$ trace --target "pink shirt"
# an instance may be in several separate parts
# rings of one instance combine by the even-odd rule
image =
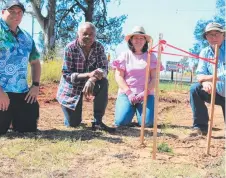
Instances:
[[[145,76],[147,61],[147,57],[148,53],[146,52],[140,55],[137,55],[132,52],[133,51],[128,50],[128,51],[122,53],[118,58],[113,61],[112,66],[113,69],[119,69],[124,71],[124,78],[127,84],[133,93],[138,94],[144,91],[145,85]],[[157,64],[157,60],[156,56],[152,53],[151,55],[151,59],[150,70],[155,69]],[[149,91],[149,95],[152,94],[154,94],[154,90],[150,90],[152,91]],[[124,93],[120,88],[119,89],[118,93]],[[163,66],[161,64],[160,70],[163,70]],[[151,76],[149,82],[149,84],[151,80]]]

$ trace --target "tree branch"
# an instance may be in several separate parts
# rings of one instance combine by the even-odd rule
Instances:
[[[67,16],[73,9],[75,7],[79,4],[77,3],[75,4],[74,4],[68,9],[67,9],[61,18],[58,26],[60,27],[63,20],[63,18],[64,20]]]
[[[36,3],[36,1],[34,0],[29,1],[31,2],[32,7],[34,11],[34,14],[36,14],[36,17],[39,23],[43,30],[44,30],[44,25],[45,17],[41,14],[41,10]]]
[[[87,9],[77,0],[74,1],[77,3],[78,7],[82,8],[80,9],[84,11],[85,14],[87,11]]]

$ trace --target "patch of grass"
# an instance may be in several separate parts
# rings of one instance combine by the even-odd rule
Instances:
[[[63,172],[67,172],[70,166],[71,160],[73,160],[75,155],[81,152],[84,150],[86,143],[79,141],[73,142],[69,139],[61,140],[34,139],[33,139],[18,138],[14,140],[8,140],[0,139],[1,143],[0,154],[0,159],[11,164],[2,168],[7,172],[11,172],[12,175],[17,175],[20,177],[22,174],[26,177],[36,177],[33,175],[37,175],[37,177],[46,177],[56,171]]]
[[[50,60],[52,61],[47,61],[43,62],[42,66],[41,83],[59,82],[57,81],[59,81],[62,73],[61,70],[62,72],[62,60]]]
[[[62,72],[62,60],[56,59],[54,60],[50,60],[42,62],[41,63],[41,77],[40,81],[42,84],[55,82],[59,82]],[[28,80],[30,84],[31,82],[31,78],[30,69],[30,65],[28,68]]]
[[[185,81],[182,85],[182,88],[180,84],[180,82],[178,86],[177,84],[175,88],[175,83],[170,81],[160,81],[159,85],[159,89],[165,91],[176,91],[178,92],[189,91],[190,85],[190,83],[185,83]]]
[[[52,60],[49,60],[42,62],[42,68],[41,79],[41,83],[46,83],[59,82],[60,78],[62,74],[62,60],[60,59],[56,59]],[[175,85],[174,82],[168,81],[160,81],[159,85],[159,89],[165,91],[178,91],[176,92],[188,91],[190,87],[190,84],[188,83],[183,83],[183,84],[182,88],[179,84],[175,89]],[[109,93],[112,94],[117,94],[118,88],[118,86],[115,80],[114,74],[114,70],[109,70],[108,76],[109,84]],[[29,68],[28,80],[29,82],[31,81],[30,72],[30,66]]]
[[[164,142],[160,143],[157,147],[158,151],[160,152],[164,152],[173,153],[173,152],[172,148],[169,147],[167,143]]]
[[[110,70],[108,74],[109,86],[109,93],[113,95],[115,94],[116,95],[118,90],[118,86],[115,80],[115,76],[113,75],[115,75],[114,70]]]

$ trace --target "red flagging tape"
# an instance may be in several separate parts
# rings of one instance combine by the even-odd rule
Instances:
[[[159,43],[150,50],[148,51],[151,52],[159,52],[156,50],[152,50],[155,48],[160,44],[163,44],[170,47],[182,52],[187,53],[185,54],[190,54],[188,55],[183,55],[171,53],[163,52],[163,48],[161,48],[161,53],[164,54],[176,56],[187,57],[189,57],[201,59],[210,63],[215,64],[215,62],[211,60],[215,60],[214,59],[204,58],[197,55],[195,55],[186,51],[181,49],[169,44],[167,44],[165,40],[160,40]]]

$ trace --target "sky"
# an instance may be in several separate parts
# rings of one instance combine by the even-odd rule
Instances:
[[[123,25],[123,34],[127,34],[131,32],[133,27],[138,25],[144,27],[147,34],[149,34],[154,40],[154,44],[157,44],[160,32],[163,34],[163,38],[168,43],[184,50],[187,51],[191,48],[193,43],[195,42],[193,33],[197,21],[201,19],[205,20],[209,20],[214,16],[216,11],[215,6],[216,0],[152,0],[121,0],[121,3],[118,7],[118,3],[112,3],[108,5],[108,15],[112,17],[113,16],[118,16],[124,14],[129,15],[126,21]],[[20,26],[26,30],[31,33],[32,29],[31,17],[26,14]],[[112,53],[112,56],[115,57],[128,48],[125,42],[123,42],[117,46],[116,50],[116,54]],[[34,38],[36,41],[38,36],[37,34],[40,30],[40,28],[37,21],[35,19],[34,32]],[[177,61],[181,59],[181,57],[174,57],[170,56],[162,55],[163,62],[169,60],[173,60]]]
[[[161,33],[163,34],[163,38],[168,43],[184,50],[187,51],[192,47],[194,42],[195,42],[193,33],[196,25],[197,21],[201,19],[208,20],[212,18],[215,14],[216,10],[215,5],[216,0],[156,0],[122,0],[119,7],[115,8],[116,4],[112,5],[112,8],[109,8],[109,15],[113,16],[119,14],[127,14],[128,18],[123,26],[123,33],[128,34],[131,32],[133,27],[137,25],[142,26],[145,28],[146,33],[150,35],[154,40],[154,44],[158,44],[159,34]],[[115,49],[117,54],[127,49],[127,44],[124,42]],[[171,60],[180,60],[182,57],[174,57],[170,56],[162,55],[162,61]]]

